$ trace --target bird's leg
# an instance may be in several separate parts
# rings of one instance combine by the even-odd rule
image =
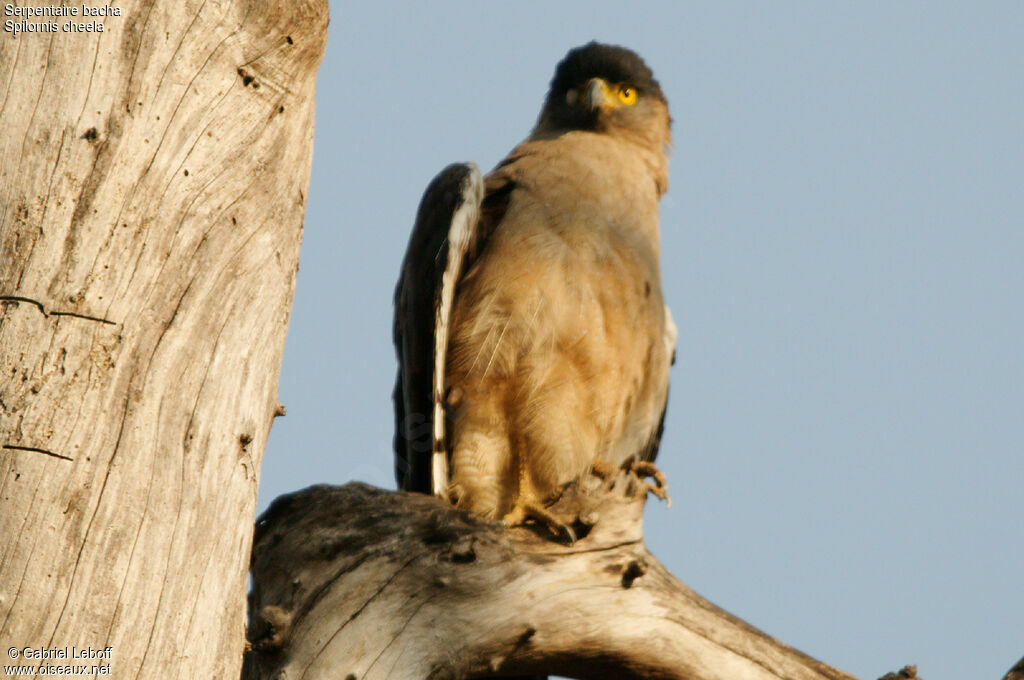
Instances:
[[[662,500],[666,501],[666,506],[671,507],[671,499],[667,492],[667,480],[665,475],[655,466],[653,462],[647,461],[634,460],[630,464],[629,469],[640,478],[641,483],[648,493],[652,493]],[[654,483],[647,481],[647,477],[653,479]]]
[[[517,467],[517,488],[513,498],[512,509],[501,519],[506,526],[516,526],[524,524],[527,520],[531,519],[545,526],[554,534],[559,537],[565,537],[571,544],[576,541],[576,534],[569,525],[563,522],[543,506],[545,500],[537,490],[534,484],[520,447],[515,453],[515,463]]]

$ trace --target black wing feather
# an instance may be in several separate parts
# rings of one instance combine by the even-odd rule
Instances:
[[[468,164],[452,164],[440,172],[428,186],[421,201],[402,267],[395,295],[395,314],[393,332],[399,367],[393,396],[396,421],[394,443],[396,480],[400,489],[431,493],[431,458],[433,447],[433,431],[432,426],[436,312],[449,250],[448,234],[454,214],[467,201],[462,188],[475,168]]]

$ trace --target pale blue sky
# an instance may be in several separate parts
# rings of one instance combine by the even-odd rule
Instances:
[[[776,637],[866,680],[914,662],[926,680],[998,679],[1024,652],[1024,356],[1024,3],[1000,3],[640,3],[427,3],[393,6],[334,2],[328,50],[320,72],[316,145],[299,279],[279,393],[289,415],[276,421],[263,465],[260,510],[277,495],[314,483],[359,479],[393,489],[391,392],[396,364],[390,338],[392,292],[418,200],[430,178],[448,162],[473,160],[487,170],[528,133],[556,64],[569,48],[593,39],[627,45],[645,57],[664,87],[675,119],[671,190],[662,203],[663,277],[680,335],[660,465],[669,477],[674,506],[649,505],[646,520],[647,545],[674,573],[705,596]]]

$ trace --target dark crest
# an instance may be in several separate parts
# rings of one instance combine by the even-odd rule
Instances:
[[[643,94],[664,99],[661,89],[651,70],[639,55],[624,47],[591,42],[580,47],[572,49],[558,65],[550,85],[548,105],[556,99],[563,99],[568,90],[596,77],[613,84],[626,82],[634,86]]]

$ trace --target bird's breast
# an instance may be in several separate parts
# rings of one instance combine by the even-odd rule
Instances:
[[[668,359],[663,342],[665,319],[656,253],[630,229],[623,229],[599,216],[576,210],[572,215],[549,212],[540,206],[512,206],[508,218],[521,221],[514,229],[498,230],[470,274],[460,284],[456,299],[447,373],[451,384],[487,390],[492,380],[512,387],[512,393],[542,402],[544,393],[569,381],[577,386],[583,412],[599,419],[610,413],[602,438],[608,448],[633,426],[633,411],[642,411],[641,423],[632,428],[646,436],[652,418],[656,419],[664,399],[665,385],[651,383],[651,375],[667,378]]]

